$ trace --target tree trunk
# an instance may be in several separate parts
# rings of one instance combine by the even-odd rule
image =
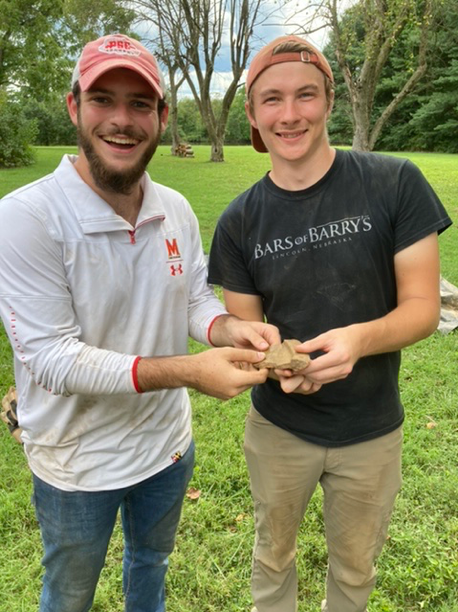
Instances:
[[[353,138],[352,143],[352,149],[358,151],[370,151],[371,149],[369,141],[369,135],[368,131],[365,126],[362,125],[361,122],[355,122],[355,126]]]
[[[170,109],[170,116],[169,114],[170,120],[169,124],[170,126],[170,131],[172,139],[172,148],[171,146],[172,155],[177,155],[177,150],[181,140],[179,136],[178,127],[178,114],[177,101],[172,102]]]
[[[367,98],[368,94],[364,89],[359,90],[353,89],[353,114],[354,132],[352,144],[352,149],[359,151],[371,151],[370,141],[371,131],[370,113],[369,109],[370,105]]]
[[[210,162],[224,162],[224,152],[223,148],[224,142],[224,138],[217,136],[212,138],[211,147],[211,151]]]

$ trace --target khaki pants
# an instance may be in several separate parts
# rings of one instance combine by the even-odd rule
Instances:
[[[255,543],[253,552],[252,593],[257,612],[295,612],[297,608],[297,579],[295,562],[297,533],[311,496],[320,482],[324,495],[324,518],[329,561],[328,568],[326,601],[322,608],[327,612],[365,612],[368,598],[375,585],[375,573],[374,563],[384,544],[395,499],[401,485],[401,462],[402,428],[373,440],[339,448],[326,448],[309,443],[274,425],[265,419],[252,407],[247,417],[245,436],[245,454],[250,475],[255,509]]]

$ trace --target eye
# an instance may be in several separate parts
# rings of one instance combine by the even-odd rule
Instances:
[[[266,104],[273,104],[279,101],[279,97],[277,96],[271,95],[263,100],[263,103]]]
[[[154,110],[154,105],[153,101],[137,100],[133,100],[131,104],[134,109],[141,111],[150,111]]]
[[[110,99],[108,97],[100,95],[95,95],[90,98],[90,102],[97,105],[102,106],[106,105],[110,103]]]

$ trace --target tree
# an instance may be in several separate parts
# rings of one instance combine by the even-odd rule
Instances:
[[[180,141],[183,139],[188,142],[199,144],[208,141],[208,136],[205,127],[202,122],[199,110],[194,99],[189,97],[185,97],[178,101],[178,129]]]
[[[58,95],[49,96],[45,101],[39,101],[32,99],[22,102],[21,107],[26,118],[35,122],[37,131],[36,137],[34,143],[40,146],[72,145],[77,145],[76,130],[68,115],[65,99],[65,95]]]
[[[301,27],[303,32],[310,32],[318,16],[321,20],[320,27],[328,27],[338,66],[342,74],[348,91],[352,114],[354,135],[352,145],[354,149],[365,150],[372,150],[384,126],[397,108],[413,91],[427,70],[427,44],[429,35],[434,29],[442,0],[360,0],[342,13],[340,0],[323,0],[318,9]],[[379,108],[376,115],[374,104],[378,84],[384,67],[400,35],[406,30],[417,33],[410,38],[416,45],[412,48],[410,69],[404,72],[404,80],[384,108]],[[293,18],[297,20],[299,13]]]
[[[385,150],[420,150],[458,152],[457,132],[458,110],[458,0],[449,0],[443,7],[442,13],[438,17],[435,28],[429,34],[427,48],[428,64],[424,75],[415,88],[415,95],[406,96],[386,122],[373,148]],[[374,99],[373,116],[378,117],[402,88],[407,76],[414,72],[416,61],[415,53],[418,46],[419,30],[415,28],[405,28],[396,41],[378,80]],[[351,144],[353,132],[349,95],[335,58],[334,48],[331,41],[325,48],[325,55],[330,58],[335,77],[336,100],[328,129],[332,141],[339,144]],[[360,56],[349,58],[354,66],[360,60]],[[353,53],[362,55],[362,49],[355,45]]]
[[[28,165],[34,162],[34,154],[30,144],[35,137],[37,129],[36,122],[32,119],[27,119],[24,115],[21,106],[17,104],[11,104],[7,99],[5,91],[0,90],[0,168],[7,168]]]
[[[154,28],[155,32],[154,38],[153,51],[158,60],[167,70],[169,81],[169,89],[167,93],[169,98],[169,116],[167,132],[170,136],[172,141],[172,155],[177,155],[178,147],[181,141],[180,134],[178,116],[178,90],[183,83],[185,78],[180,70],[180,66],[168,41],[166,25],[163,28],[162,21],[162,12],[158,11],[156,17],[157,23],[157,27]],[[136,23],[147,22],[149,18],[145,18],[145,13],[141,11],[137,14]],[[178,12],[177,19],[183,19]],[[180,11],[180,5],[176,9]]]
[[[154,25],[161,33],[158,43],[160,46],[158,54],[162,59],[168,57],[185,78],[195,100],[209,136],[211,147],[211,161],[224,161],[223,147],[229,111],[252,48],[253,31],[256,25],[268,17],[261,13],[262,0],[133,0],[128,4],[137,10],[140,20]],[[220,109],[216,112],[211,96],[217,58],[227,43],[231,70],[231,79],[221,101]]]
[[[131,29],[136,14],[121,2],[117,0],[75,0],[61,0],[63,7],[63,18],[59,29],[65,41],[67,54],[77,56],[84,44],[101,36],[121,32],[128,35],[135,36]]]
[[[245,102],[246,96],[244,87],[240,87],[235,97],[229,113],[226,132],[226,142],[233,144],[250,144],[250,126],[245,111]]]
[[[413,136],[407,143],[411,143],[418,149],[458,153],[458,4],[458,0],[451,0],[444,5],[444,9],[440,19],[440,25],[430,38],[428,54],[430,58],[428,69],[420,99],[417,108],[413,109],[407,125]]]
[[[0,87],[7,89],[16,88],[27,85],[31,94],[40,89],[49,89],[61,85],[62,66],[61,61],[63,57],[62,50],[58,40],[55,35],[55,25],[63,16],[62,0],[0,0],[0,13],[2,17],[0,24]]]
[[[102,34],[127,28],[133,19],[133,14],[118,4],[116,0],[91,0],[91,4],[84,0],[0,0],[0,13],[2,17],[0,24],[0,94],[2,102],[2,120],[4,124],[1,136],[1,164],[5,166],[31,162],[32,158],[29,145],[35,136],[37,127],[41,141],[45,136],[43,129],[49,119],[59,121],[57,116],[52,117],[48,109],[55,108],[56,100],[60,99],[65,106],[64,92],[69,89],[71,72],[78,52],[87,41]],[[6,117],[13,118],[15,125],[7,129]],[[34,104],[37,114],[30,113]],[[17,109],[29,109],[25,113]],[[19,153],[18,145],[24,150]]]

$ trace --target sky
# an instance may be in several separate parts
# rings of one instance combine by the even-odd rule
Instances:
[[[298,21],[305,21],[306,16],[305,12],[301,12],[299,16],[295,18],[291,17],[297,9],[299,5],[304,6],[303,0],[289,0],[289,2],[283,1],[282,16],[273,17],[255,28],[253,39],[254,54],[258,50],[266,43],[282,35],[296,33]],[[230,63],[230,52],[228,44],[222,45],[215,64],[215,72],[212,79],[212,95],[223,95],[232,80],[232,73]],[[307,36],[309,41],[321,50],[326,42],[326,30],[321,30]],[[181,87],[179,91],[179,97],[193,97],[188,84],[185,82]],[[263,5],[264,11],[279,5],[276,0],[264,0]],[[151,30],[147,33],[139,31],[140,35],[150,39],[151,37]],[[242,76],[241,83],[245,80]]]

